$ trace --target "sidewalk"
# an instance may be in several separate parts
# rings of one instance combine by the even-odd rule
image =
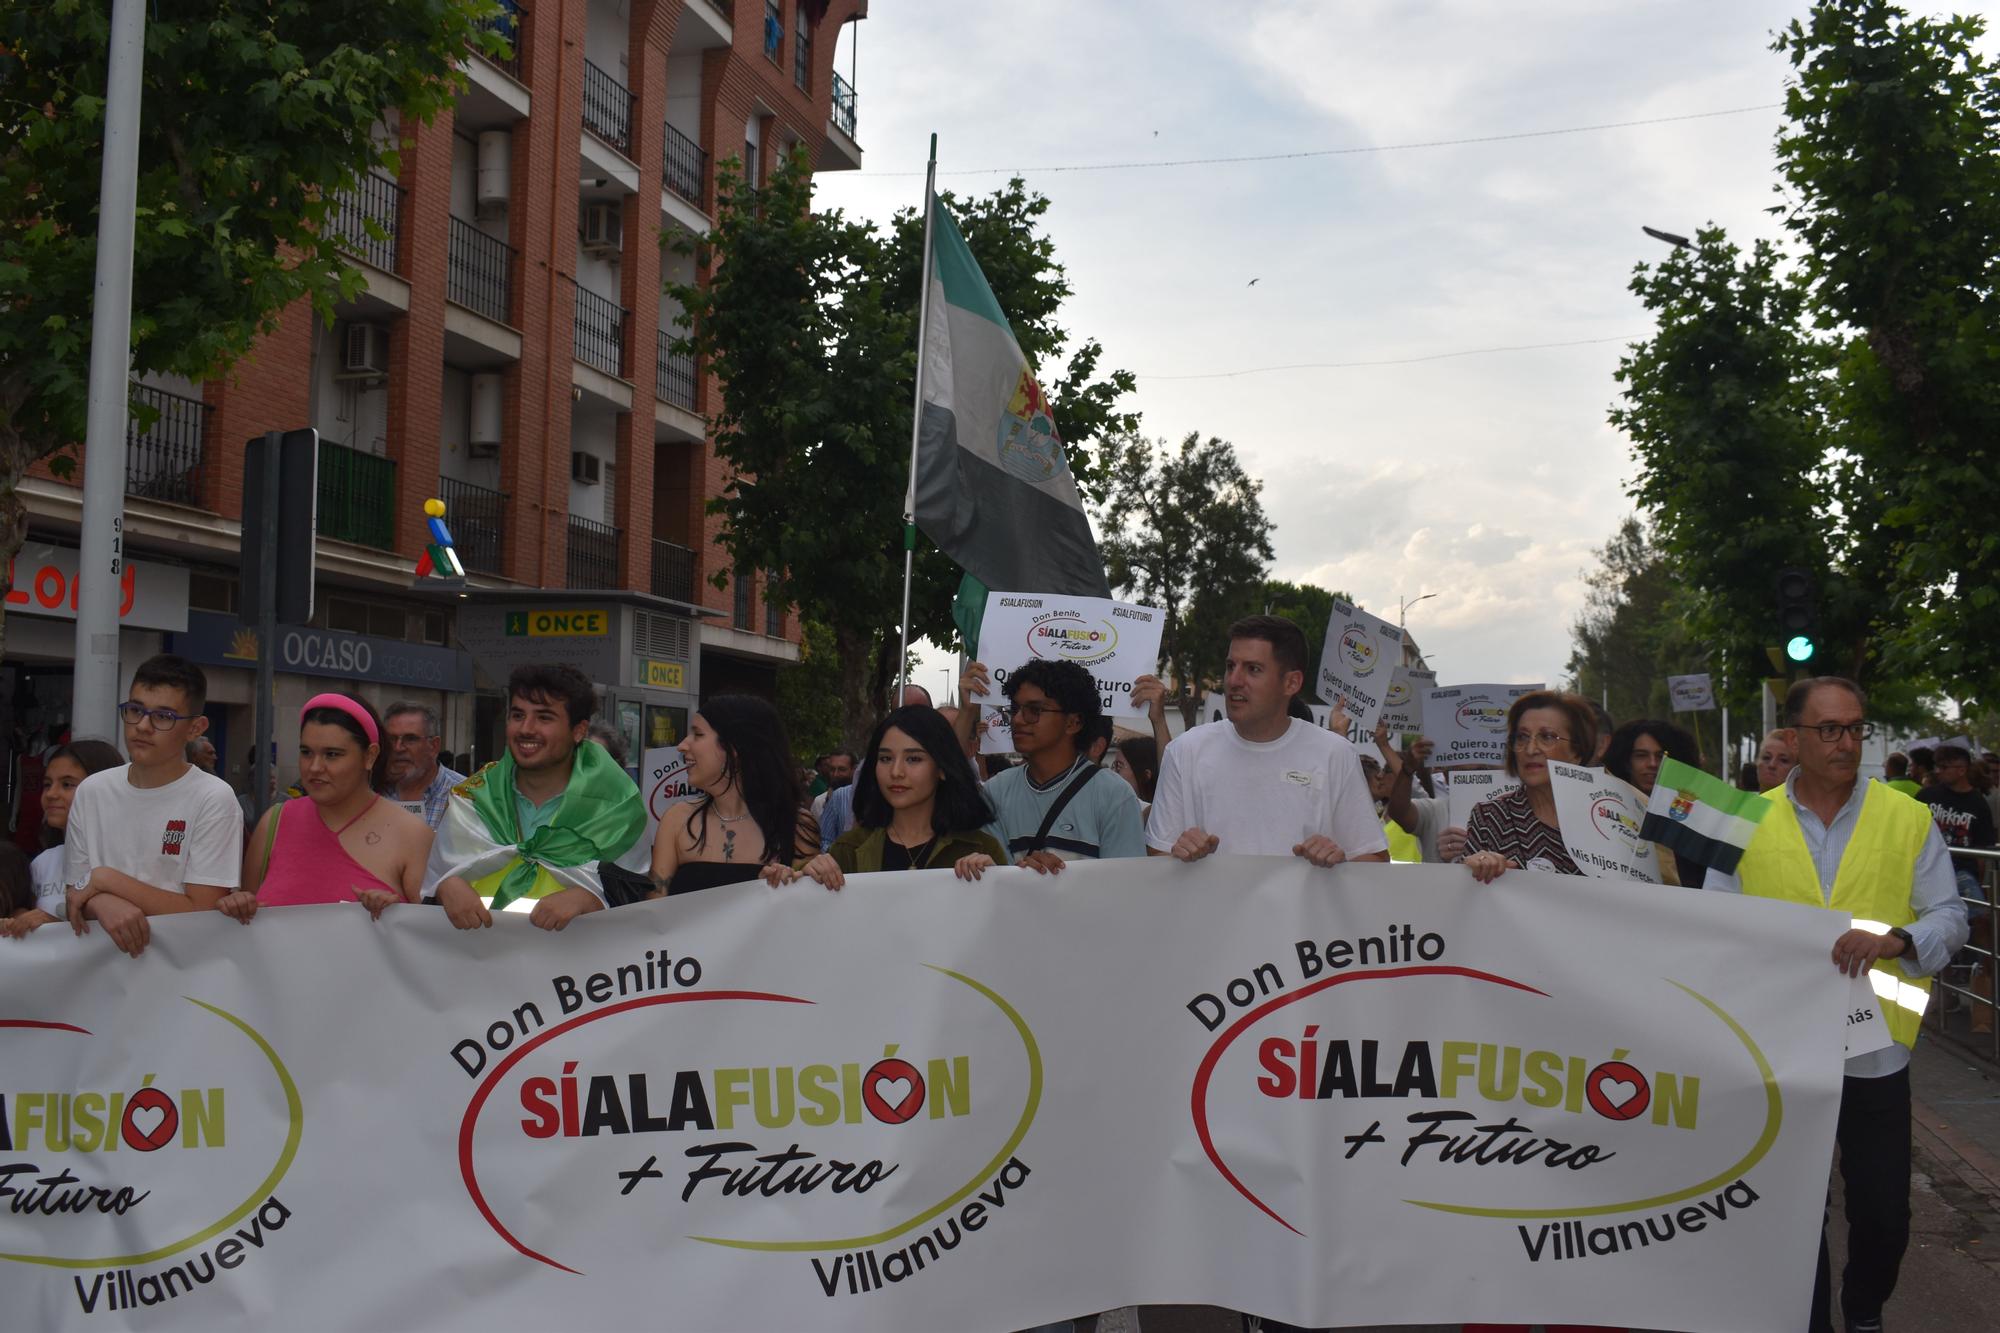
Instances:
[[[1884,1322],[1900,1333],[1954,1333],[2000,1326],[2000,1071],[1927,1033],[1917,1046],[1912,1063],[1913,1131],[1912,1242]],[[1838,1242],[1845,1228],[1834,1228],[1836,1273],[1842,1258]],[[1841,1203],[1836,1189],[1833,1206],[1838,1217]]]

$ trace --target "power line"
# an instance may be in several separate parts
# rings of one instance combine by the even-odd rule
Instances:
[[[1255,155],[1166,160],[940,170],[938,176],[962,176],[1111,171],[1272,162],[1473,145],[1544,138],[1734,116],[1781,108],[1781,102],[1696,113],[1484,136]],[[923,171],[863,172],[870,177],[923,177]]]
[[[1319,370],[1398,366],[1493,354],[1578,347],[1639,340],[1644,334],[1579,340],[1487,347],[1401,358],[1336,362],[1300,363],[1246,368],[1228,371],[1172,375],[1136,375],[1137,379],[1157,381],[1189,381],[1234,378],[1249,375],[1304,370]]]

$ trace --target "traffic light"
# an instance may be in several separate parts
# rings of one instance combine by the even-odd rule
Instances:
[[[1816,653],[1818,629],[1812,578],[1805,570],[1793,568],[1784,570],[1778,575],[1777,588],[1779,637],[1784,646],[1785,656],[1790,662],[1801,665],[1809,663]]]

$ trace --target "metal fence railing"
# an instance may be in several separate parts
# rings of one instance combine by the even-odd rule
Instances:
[[[586,59],[584,64],[582,120],[585,128],[620,152],[629,155],[631,150],[633,97],[631,91],[606,71]]]
[[[385,550],[394,550],[395,502],[395,463],[391,459],[322,441],[318,450],[317,532],[321,536]]]
[[[207,407],[202,401],[148,385],[136,384],[131,391],[135,412],[128,428],[126,493],[132,496],[200,507],[200,482]],[[137,405],[150,406],[158,415],[142,434],[136,412]]]
[[[2000,882],[2000,851],[1953,849],[1953,868],[1961,873],[1959,894],[1968,911],[1971,931],[1968,943],[1934,980],[1932,998],[1926,1016],[1926,1027],[1933,1033],[1996,1063],[2000,1063],[2000,1009],[1995,1000],[1996,961],[2000,961],[2000,914],[1990,909]]]
[[[833,124],[852,140],[856,138],[857,112],[857,95],[853,86],[836,71],[832,78],[831,103],[831,117]]]
[[[448,299],[502,324],[511,324],[511,280],[515,251],[510,245],[487,234],[463,219],[453,216],[449,218],[447,289]]]
[[[576,359],[616,377],[624,378],[626,374],[625,335],[629,322],[629,311],[579,285],[576,289],[574,350]]]
[[[653,595],[689,603],[694,601],[695,577],[695,552],[689,548],[655,538],[652,543],[652,562],[650,586]]]
[[[676,195],[699,208],[703,208],[708,156],[696,141],[669,123],[664,128],[664,180],[666,187]]]
[[[696,411],[696,362],[692,354],[672,349],[673,338],[666,329],[657,330],[657,355],[655,395],[658,400],[692,411]]]
[[[521,51],[524,44],[524,22],[527,10],[515,0],[496,0],[500,12],[480,21],[479,26],[497,33],[510,43],[510,53],[504,57],[489,55],[482,52],[482,56],[517,80],[521,77]]]
[[[461,562],[467,570],[497,575],[503,573],[506,497],[505,493],[451,478],[440,478],[438,495],[446,504],[446,522]]]
[[[568,518],[567,587],[574,589],[615,589],[621,586],[619,575],[619,534],[616,527],[573,515]]]
[[[376,268],[393,273],[400,272],[402,187],[392,178],[376,169],[363,174],[352,189],[337,191],[327,221],[327,235],[344,250]]]

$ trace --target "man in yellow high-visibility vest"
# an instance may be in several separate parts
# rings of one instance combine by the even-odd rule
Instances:
[[[1798,766],[1765,796],[1772,802],[1733,875],[1708,873],[1705,888],[1805,903],[1851,914],[1855,924],[1834,943],[1833,962],[1851,977],[1869,971],[1894,1043],[1847,1060],[1837,1131],[1849,1232],[1841,1305],[1848,1333],[1873,1333],[1883,1328],[1882,1311],[1893,1289],[1908,1242],[1911,1122],[1908,1064],[1933,976],[1966,941],[1969,927],[1947,851],[1925,806],[1881,783],[1862,781],[1858,772],[1862,743],[1872,731],[1862,689],[1842,677],[1800,680],[1788,693],[1784,712]],[[1823,1233],[1810,1324],[1813,1333],[1832,1333],[1830,1263]]]

